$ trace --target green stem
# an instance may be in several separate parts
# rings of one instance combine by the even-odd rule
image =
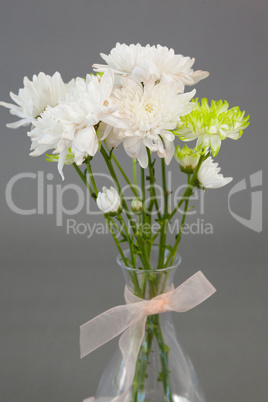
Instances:
[[[141,198],[142,204],[142,224],[144,225],[146,222],[146,214],[145,209],[146,211],[145,202],[146,198],[145,191],[145,172],[144,168],[141,167],[141,183],[142,199]]]
[[[112,218],[104,214],[103,217],[104,215],[105,220],[114,240],[120,254],[126,266],[128,266],[129,265],[127,259],[126,259],[119,242],[114,231],[112,227],[113,226],[117,227],[119,231],[119,229],[116,224],[112,219]],[[75,169],[86,186],[92,198],[96,201],[96,195],[98,192],[95,181],[94,180],[95,193],[89,184],[86,177],[81,171],[75,163],[73,165]],[[92,182],[93,177],[91,168],[90,164],[89,164],[91,174],[90,176]],[[87,168],[88,170],[88,165]]]
[[[114,221],[113,223],[112,218],[106,215],[106,216],[104,215],[105,218],[109,229],[111,233],[115,243],[117,247],[123,261],[126,266],[129,266],[129,264],[124,254],[119,242],[113,229],[113,227]]]
[[[148,363],[150,353],[154,334],[153,331],[153,319],[152,321],[153,316],[148,316],[146,323],[145,332],[145,336],[144,341],[141,347],[136,366],[135,374],[132,387],[132,397],[131,401],[134,402],[139,402],[137,401],[144,402],[145,400],[145,388],[146,374]]]
[[[182,233],[184,226],[187,214],[188,209],[189,199],[191,194],[187,196],[185,200],[183,217],[181,223],[179,232],[177,235],[175,243],[169,254],[169,256],[166,262],[165,268],[166,267],[173,264],[177,250],[178,246],[180,242]],[[188,186],[190,182],[190,176],[188,173]]]
[[[114,154],[112,154],[112,158],[114,161],[117,167],[124,178],[127,184],[128,184],[132,191],[135,196],[138,197],[138,193],[137,188],[135,181],[134,180],[134,185],[131,183],[125,172],[118,161]]]
[[[160,237],[159,249],[159,253],[158,268],[162,268],[164,265],[164,259],[166,247],[166,240],[168,224],[169,220],[168,219],[168,193],[166,185],[166,175],[165,162],[164,158],[161,159],[162,173],[162,181],[164,200],[164,208],[163,219]]]
[[[182,204],[184,201],[184,212],[179,233],[174,246],[170,253],[169,257],[166,263],[166,267],[171,259],[171,265],[173,263],[181,237],[187,213],[189,201],[197,175],[197,174],[202,162],[202,159],[199,165],[193,175],[192,180],[190,180],[190,175],[188,175],[188,186],[182,199],[175,210],[175,212],[168,215],[168,197],[166,185],[165,169],[165,165],[162,163],[162,174],[164,198],[164,212],[163,216],[164,222],[160,229],[161,234],[160,241],[160,252],[158,268],[163,267],[164,254],[167,230],[167,225],[169,221],[174,215]],[[170,385],[168,363],[168,348],[165,343],[159,321],[159,315],[152,316],[153,320],[153,332],[158,344],[160,352],[160,357],[162,369],[161,378],[163,385],[165,397],[165,400],[169,402],[173,401]],[[145,345],[147,345],[147,349],[141,349],[140,358],[136,368],[136,373],[140,392],[141,398],[144,393],[144,387],[146,375],[146,370],[151,347],[152,346],[147,337],[145,339]],[[150,280],[149,284],[150,290],[150,297],[154,297],[157,293],[157,283],[153,284]],[[139,395],[136,388],[133,401],[140,401],[137,398]]]
[[[134,157],[132,160],[132,164],[133,178],[133,184],[136,190],[137,186],[137,161]]]
[[[121,215],[117,216],[118,221],[123,225],[120,229],[110,216],[104,215],[108,226],[123,261],[126,266],[135,266],[137,252],[139,253],[141,261],[145,270],[151,270],[149,255],[152,242],[160,233],[158,269],[164,267],[164,260],[166,245],[167,228],[169,222],[184,202],[184,211],[179,231],[174,245],[170,252],[167,260],[165,266],[172,265],[181,239],[183,229],[187,215],[189,200],[196,182],[198,172],[201,165],[208,155],[200,157],[198,164],[192,176],[188,175],[188,185],[181,200],[170,214],[168,212],[168,194],[166,184],[166,175],[164,158],[162,161],[162,181],[164,196],[164,211],[161,215],[159,208],[155,188],[154,166],[151,159],[151,153],[147,148],[150,179],[150,200],[148,210],[146,211],[145,204],[146,199],[145,188],[145,171],[141,168],[141,182],[143,211],[139,219],[139,224],[141,219],[144,225],[147,221],[151,226],[151,216],[154,206],[155,206],[160,224],[160,230],[151,238],[149,243],[143,233],[139,232],[139,227],[130,212],[112,163],[112,159],[122,175],[132,190],[135,196],[138,196],[137,183],[136,161],[133,160],[133,185],[119,163],[113,154],[108,154],[102,145],[101,153],[105,161],[120,197],[122,205],[124,209],[132,230],[133,236],[129,234],[127,224]],[[172,396],[170,386],[168,363],[168,348],[164,340],[160,324],[158,315],[148,317],[146,324],[146,328],[145,339],[140,351],[139,358],[137,362],[135,375],[132,388],[132,402],[138,402],[145,401],[145,385],[148,362],[151,351],[153,337],[155,336],[160,352],[160,357],[162,369],[161,380],[163,385],[166,402],[172,402]],[[130,277],[134,286],[134,291],[137,296],[144,298],[147,284],[150,298],[157,296],[161,290],[158,290],[159,284],[157,279],[150,276],[146,278],[145,276],[140,284],[136,272],[130,272]],[[86,186],[92,197],[96,200],[98,193],[97,185],[94,179],[89,158],[87,158],[86,163],[91,185],[88,183],[87,178],[74,163],[74,167]],[[115,230],[122,234],[122,227],[130,248],[131,261],[125,257],[119,241],[117,238]],[[135,247],[133,238],[137,242]]]
[[[197,178],[197,174],[202,162],[209,156],[207,155],[205,156],[201,156],[202,159],[197,166],[195,171],[190,182],[191,183],[188,183],[187,187],[179,202],[175,208],[173,210],[167,217],[168,222],[170,222],[170,221],[176,213],[180,207],[185,201],[192,193],[195,185],[195,182]],[[161,232],[162,228],[162,226],[160,226],[160,227],[153,237],[152,240],[154,241]]]
[[[151,316],[153,326],[153,331],[160,350],[160,356],[162,371],[162,378],[161,378],[163,386],[165,397],[166,402],[172,402],[172,395],[170,385],[169,375],[168,362],[168,353],[169,349],[165,343],[162,332],[159,319],[159,314]],[[159,281],[160,277],[158,278],[157,277],[148,280],[150,293],[150,299],[158,295],[159,295]]]
[[[159,319],[159,315],[154,315],[154,324],[153,329],[154,327],[154,333],[159,347],[160,353],[160,357],[162,369],[162,380],[164,391],[165,397],[165,401],[169,402],[173,402],[173,401],[170,384],[169,375],[168,360],[168,356],[169,350],[167,345],[165,344],[160,324]]]
[[[102,155],[103,156],[109,171],[111,175],[115,185],[118,192],[124,209],[127,217],[130,223],[133,233],[137,240],[139,248],[140,248],[140,258],[143,263],[145,269],[151,269],[149,260],[147,255],[145,249],[144,243],[140,237],[135,221],[133,220],[130,212],[122,192],[117,176],[114,170],[113,166],[109,157],[103,146],[102,146],[100,150]]]
[[[115,223],[117,222],[115,222],[111,219],[110,219],[111,223],[122,237],[126,236],[125,235],[125,231],[124,233],[121,228]],[[107,216],[106,214],[105,216]],[[112,217],[108,217],[110,218]]]
[[[113,166],[109,157],[102,145],[101,149],[101,153],[107,165],[109,171],[116,187],[116,188],[121,200],[123,208],[124,208],[127,216],[129,220],[134,234],[137,233],[137,229],[135,221],[132,218],[128,207],[122,192],[121,187],[116,174],[114,170]]]
[[[98,190],[96,185],[95,180],[93,175],[91,166],[89,158],[88,160],[87,158],[86,163],[87,169],[89,174],[90,180],[96,195],[97,197],[98,193]]]
[[[190,178],[190,174],[188,174],[188,183],[186,191],[185,191],[184,195],[176,207],[171,214],[170,213],[169,219],[171,219],[177,211],[182,203],[184,202],[184,210],[183,217],[181,222],[180,229],[178,234],[174,245],[169,254],[169,256],[166,262],[165,267],[166,267],[173,264],[178,247],[179,244],[181,239],[182,231],[185,223],[188,207],[189,199],[193,192],[193,189],[195,185],[197,178],[198,172],[200,168],[203,161],[207,159],[209,155],[209,153],[200,156],[199,161],[191,179]]]
[[[168,217],[169,221],[171,220],[187,197],[191,195],[196,181],[197,179],[197,175],[202,163],[209,155],[209,154],[205,155],[201,155],[198,163],[193,174],[191,181],[189,182],[185,192],[177,205]]]
[[[94,197],[93,195],[95,194],[93,190],[87,180],[87,178],[82,172],[78,166],[74,163],[72,164],[76,171],[77,172],[84,183],[89,192],[92,197],[93,199]]]
[[[165,401],[169,402],[173,402],[171,390],[170,385],[169,375],[168,362],[168,348],[164,340],[161,328],[158,314],[151,316],[153,325],[153,331],[160,350],[160,356],[162,371],[162,381],[165,397]],[[154,279],[149,279],[150,298],[156,297],[159,293],[159,282],[160,276],[157,281],[157,275]]]
[[[150,204],[152,203],[152,207],[151,205],[149,206],[148,211],[150,214],[152,211],[153,204],[155,204],[155,206],[157,214],[159,220],[161,219],[161,215],[157,198],[154,184],[155,180],[153,162],[152,164],[151,157],[151,153],[149,149],[147,147],[148,160],[148,164],[150,176],[150,186],[151,200]]]
[[[118,220],[121,224],[124,229],[125,233],[125,235],[127,239],[129,246],[131,258],[132,266],[134,269],[136,265],[136,260],[133,248],[133,241],[130,235],[126,224],[122,216],[120,215],[118,215],[117,218]]]

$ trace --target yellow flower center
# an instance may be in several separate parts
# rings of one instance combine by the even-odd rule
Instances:
[[[150,104],[146,104],[145,106],[144,104],[144,108],[146,112],[151,113],[152,113],[153,109],[153,108]]]

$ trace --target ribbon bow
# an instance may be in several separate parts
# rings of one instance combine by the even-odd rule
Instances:
[[[110,309],[84,324],[80,328],[80,342],[81,358],[87,355],[118,335],[122,334],[119,340],[119,345],[123,358],[126,373],[125,390],[121,395],[114,397],[103,397],[96,399],[92,397],[83,401],[90,402],[96,401],[101,402],[107,401],[120,402],[124,401],[131,387],[135,372],[136,363],[145,332],[145,328],[146,320],[149,315],[158,314],[168,311],[185,312],[197,306],[211,296],[216,290],[213,286],[206,278],[200,270],[178,287],[160,295],[148,300],[138,298],[125,286],[125,299],[127,304],[115,307]]]

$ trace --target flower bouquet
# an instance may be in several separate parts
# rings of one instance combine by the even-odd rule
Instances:
[[[7,126],[12,128],[29,125],[28,135],[31,139],[31,157],[45,154],[48,162],[57,162],[58,170],[64,180],[63,166],[72,164],[103,215],[119,253],[117,261],[123,272],[126,282],[125,294],[126,304],[111,309],[81,326],[80,344],[82,357],[121,333],[119,344],[120,352],[104,373],[96,395],[97,401],[139,401],[198,402],[205,401],[193,368],[178,342],[171,321],[164,318],[169,311],[183,312],[195,307],[216,291],[200,271],[175,289],[173,285],[173,274],[180,261],[178,250],[189,209],[189,202],[197,187],[204,190],[222,187],[232,181],[231,177],[224,178],[213,159],[219,152],[222,141],[228,138],[238,140],[249,123],[238,107],[229,108],[228,102],[194,98],[196,91],[185,92],[185,86],[193,86],[210,74],[204,70],[193,71],[194,59],[177,54],[173,50],[159,45],[155,46],[128,45],[117,43],[109,55],[101,54],[106,64],[93,64],[94,72],[65,84],[57,71],[52,77],[41,72],[30,80],[24,77],[24,86],[17,94],[9,93],[15,104],[0,103],[21,119]],[[174,205],[171,201],[174,189],[168,188],[166,168],[174,156],[184,174],[186,183],[184,193]],[[97,152],[101,154],[115,186],[101,188],[94,175],[94,157]],[[117,159],[122,147],[132,160],[132,178],[128,176]],[[180,223],[175,237],[171,240],[168,234],[170,224],[180,212]],[[132,193],[132,200],[126,199],[122,182]],[[158,163],[162,178],[158,183],[156,173]],[[195,147],[180,146],[187,142],[192,142]]]

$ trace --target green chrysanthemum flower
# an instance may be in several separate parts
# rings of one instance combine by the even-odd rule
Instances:
[[[227,101],[216,101],[212,100],[210,107],[206,98],[202,98],[201,103],[197,99],[193,100],[195,105],[192,111],[187,115],[182,117],[177,129],[173,132],[183,141],[188,141],[197,140],[197,146],[204,147],[210,147],[213,156],[216,156],[219,151],[221,145],[221,141],[228,137],[235,140],[239,139],[243,133],[243,131],[249,124],[248,120],[250,116],[244,117],[245,112],[242,112],[238,106],[230,109]]]
[[[200,152],[196,149],[191,149],[186,145],[182,148],[178,147],[177,145],[176,150],[174,156],[178,163],[179,163],[181,171],[188,174],[189,173],[193,173],[194,170],[198,163],[200,156]]]

